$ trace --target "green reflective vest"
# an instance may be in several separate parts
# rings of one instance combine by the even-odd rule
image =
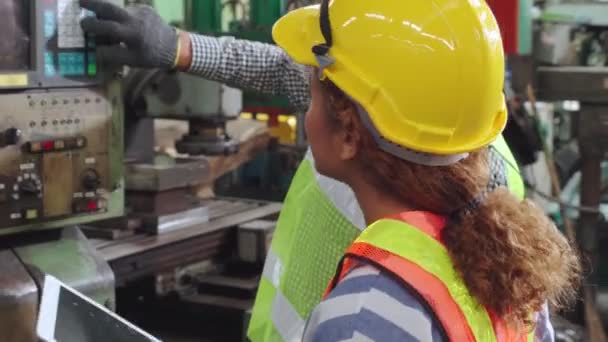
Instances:
[[[444,218],[427,212],[416,211],[402,213],[393,217],[376,221],[364,230],[345,253],[345,258],[333,281],[332,286],[360,264],[361,260],[366,260],[392,274],[395,280],[400,281],[416,291],[425,300],[450,341],[467,342],[479,341],[488,342],[524,342],[533,341],[535,333],[533,329],[527,333],[513,329],[497,316],[493,315],[472,296],[456,270],[446,248],[440,239],[441,232],[446,222]],[[326,292],[326,296],[332,290],[331,285]]]
[[[327,285],[334,274],[336,266],[344,252],[359,235],[365,227],[362,214],[352,192],[346,185],[318,174],[314,168],[314,161],[309,153],[298,169],[287,195],[279,218],[258,290],[248,330],[248,337],[252,342],[269,341],[300,341],[304,330],[306,320],[316,305],[320,302]],[[523,199],[524,195],[524,186],[515,160],[502,136],[492,145],[505,158],[508,175],[508,185],[512,192]]]

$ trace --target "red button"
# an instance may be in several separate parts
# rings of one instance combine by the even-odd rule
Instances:
[[[45,141],[41,143],[42,149],[42,150],[46,151],[50,151],[53,150],[54,146],[54,142],[52,141]]]
[[[98,210],[98,205],[97,201],[88,201],[86,205],[87,210],[91,211]]]

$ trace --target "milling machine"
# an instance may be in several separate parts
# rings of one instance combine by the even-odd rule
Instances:
[[[218,83],[183,73],[155,70],[130,70],[123,85],[125,109],[128,114],[126,120],[126,175],[127,205],[130,217],[140,220],[143,230],[157,234],[180,229],[208,221],[208,209],[200,203],[193,189],[197,186],[209,182],[210,168],[207,156],[231,156],[239,151],[239,141],[231,137],[226,130],[227,121],[236,119],[241,112],[242,104],[241,91]],[[185,121],[189,127],[188,132],[175,142],[175,148],[180,157],[169,157],[155,152],[155,120],[166,119]]]
[[[228,155],[238,153],[239,142],[232,138],[226,128],[227,122],[238,118],[242,111],[263,112],[274,116],[290,111],[283,97],[262,95],[240,90],[212,81],[184,73],[159,70],[134,70],[129,71],[124,83],[124,98],[126,117],[127,205],[131,211],[130,216],[139,220],[146,231],[160,233],[203,222],[208,219],[208,213],[200,205],[191,191],[192,187],[209,180],[204,176],[210,172],[206,156]],[[183,29],[210,35],[229,35],[266,42],[271,42],[270,30],[273,24],[290,7],[306,4],[311,1],[273,1],[266,3],[256,1],[246,4],[239,1],[197,0],[183,2],[184,16]],[[175,142],[176,152],[185,157],[175,159],[157,156],[154,149],[154,121],[161,119],[170,119],[188,122],[188,132]],[[222,24],[227,22],[226,12],[230,13],[229,29],[225,30]],[[154,5],[153,1],[134,0],[130,2]],[[124,220],[121,225],[125,228],[131,223]]]
[[[82,34],[78,21],[86,14],[75,0],[7,0],[0,3],[2,41],[0,45],[0,321],[1,341],[35,341],[34,325],[36,321],[42,277],[45,273],[52,275],[109,308],[114,308],[114,277],[108,264],[88,242],[76,225],[122,215],[124,206],[123,160],[123,112],[121,88],[112,71],[99,68],[96,62],[95,39]]]
[[[129,282],[169,272],[231,252],[236,244],[236,229],[250,235],[247,222],[274,215],[281,209],[279,204],[229,200],[200,201],[188,189],[209,175],[209,162],[200,155],[235,154],[240,146],[225,131],[226,122],[240,114],[242,99],[240,91],[187,75],[167,72],[132,70],[125,75],[124,70],[109,70],[97,65],[94,38],[83,34],[78,21],[87,14],[79,8],[77,0],[2,1],[0,11],[4,19],[0,27],[6,34],[0,45],[0,319],[0,341],[36,341],[34,330],[43,276],[49,274],[111,309],[115,309],[115,289]],[[177,150],[189,156],[177,159],[158,159],[154,152],[154,119],[171,118],[190,122],[190,131],[176,144]],[[129,225],[138,220],[143,229],[133,230],[127,240],[116,237],[87,238],[91,225],[113,226],[117,223]],[[258,237],[245,242],[243,260],[259,265],[264,255],[258,255]],[[269,232],[273,224],[265,224],[260,231]],[[253,290],[257,284],[254,280],[250,285]],[[130,115],[124,118],[125,108]]]

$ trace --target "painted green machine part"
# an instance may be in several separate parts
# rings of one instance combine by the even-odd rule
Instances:
[[[187,24],[187,29],[197,32],[213,35],[220,34],[222,31],[222,6],[221,1],[215,0],[192,0],[187,2],[186,6]]]
[[[218,36],[228,35],[236,38],[269,43],[273,43],[271,32],[273,24],[287,11],[286,0],[249,0],[248,5],[249,9],[248,14],[249,20],[245,23],[233,17],[229,22],[227,31],[223,27],[223,13],[230,9],[231,3],[238,7],[240,3],[245,5],[242,1],[200,0],[187,0],[185,5],[186,19],[186,28],[191,31],[209,35]],[[282,96],[275,96],[246,91],[243,96],[244,107],[273,108],[279,108],[287,110],[290,106],[287,99]],[[170,9],[158,5],[164,0],[157,0],[155,5],[159,11],[166,11]]]
[[[35,273],[44,274],[50,274],[78,290],[97,302],[113,310],[115,306],[114,277],[110,266],[89,242],[81,231],[76,227],[69,227],[61,230],[58,238],[48,241],[14,248],[15,252],[23,263],[29,266]]]
[[[47,231],[32,235],[22,236],[13,240],[18,246],[0,251],[0,341],[37,341],[35,330],[40,296],[45,274],[50,274],[58,278],[64,283],[112,310],[115,308],[114,275],[109,265],[90,243],[78,228],[73,226],[64,229]]]

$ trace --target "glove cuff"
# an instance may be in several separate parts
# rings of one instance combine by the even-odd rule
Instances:
[[[175,56],[174,61],[172,67],[172,69],[175,69],[178,65],[180,58],[180,57],[182,54],[182,47],[183,49],[182,43],[182,39],[180,39],[180,31],[176,29],[175,31],[177,38],[177,44]]]
[[[160,50],[158,56],[160,60],[160,64],[165,67],[172,69],[176,67],[179,56],[180,43],[178,34],[177,29],[171,28],[172,32],[171,39],[168,40],[166,48]]]

